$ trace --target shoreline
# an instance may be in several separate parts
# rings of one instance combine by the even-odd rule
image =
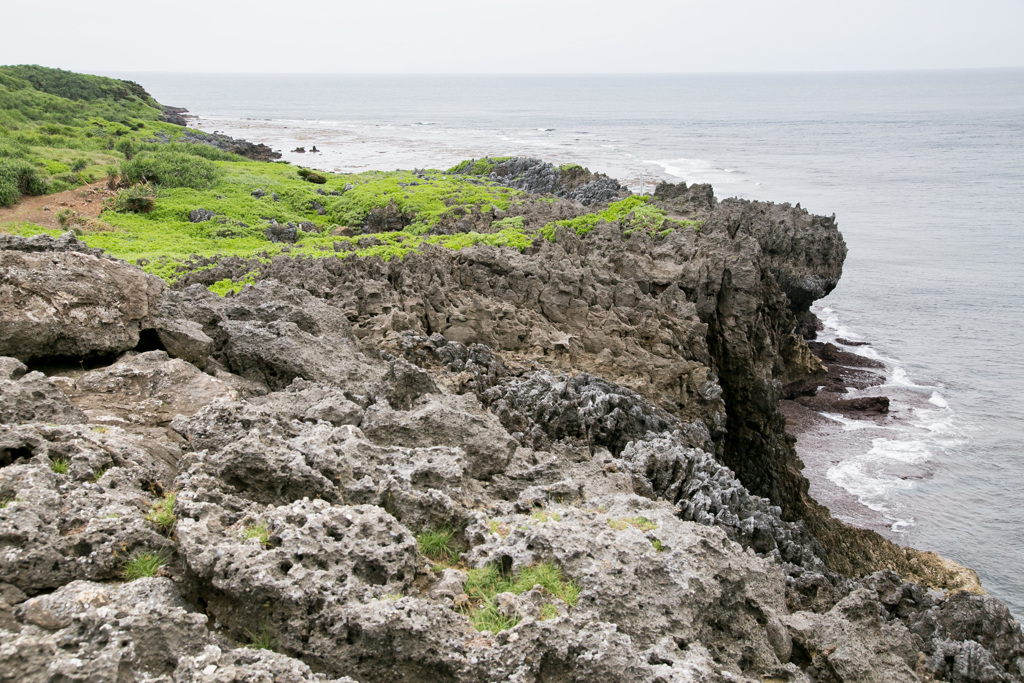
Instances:
[[[801,403],[800,399],[783,399],[780,407],[787,420],[787,433],[796,438],[796,452],[805,466],[803,471],[810,484],[810,495],[818,503],[828,508],[837,519],[853,527],[877,532],[890,541],[911,548],[905,533],[914,521],[891,517],[885,509],[878,509],[864,502],[861,497],[829,478],[829,470],[870,450],[870,439],[865,440],[872,423],[885,430],[902,420],[898,406],[894,412],[877,413],[877,406],[869,400],[880,391],[864,391],[874,386],[886,386],[886,365],[857,353],[871,343],[840,338],[825,333],[826,343],[837,342],[846,364],[836,363],[842,370],[833,374],[833,395],[818,391],[818,397],[825,399],[812,408]],[[307,125],[327,122],[271,119],[215,118],[185,113],[189,126],[210,133],[225,133],[234,137],[272,129],[303,133],[295,137],[283,134],[271,140],[259,139],[282,155],[282,160],[318,170],[337,172],[360,172],[368,169],[336,167],[331,164],[337,142],[322,142],[345,127],[340,121],[337,127],[321,127],[319,137]],[[822,415],[833,400],[868,399],[867,411],[833,406],[845,419],[857,421],[853,428]],[[308,149],[315,145],[319,151],[301,153],[288,148],[303,146]],[[921,478],[920,473],[908,472],[896,476],[906,476],[908,481]],[[215,122],[236,124],[223,130],[211,124]],[[465,152],[471,158],[480,151],[470,149]],[[247,127],[236,125],[249,120],[253,125]],[[648,177],[647,181],[653,190],[653,179]],[[819,320],[819,331],[825,331]],[[639,187],[629,187],[635,193]],[[366,139],[358,144],[369,144]]]

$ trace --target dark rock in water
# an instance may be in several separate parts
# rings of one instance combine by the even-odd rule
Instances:
[[[297,241],[298,237],[298,227],[293,223],[289,222],[283,225],[272,219],[270,224],[265,233],[268,240],[278,243],[293,243]]]
[[[868,346],[871,344],[865,341],[854,341],[842,338],[837,338],[836,343],[846,346],[850,346],[854,347],[861,346]]]
[[[880,396],[873,396],[869,397],[862,397],[854,399],[844,400],[840,400],[836,402],[836,407],[843,411],[873,412],[883,414],[888,413],[890,401],[888,397]]]
[[[176,142],[183,142],[207,145],[257,161],[271,161],[281,158],[281,154],[274,151],[266,145],[261,143],[253,143],[240,139],[236,139],[221,133],[206,133],[194,130],[186,129]]]
[[[189,112],[184,108],[165,106],[163,106],[160,120],[167,123],[182,126],[187,126],[188,122],[181,114]]]
[[[315,145],[311,148],[310,152],[313,153],[319,153],[320,150],[317,149]]]
[[[293,148],[292,152],[297,153],[305,153],[306,151],[304,147],[298,147],[294,149]]]
[[[207,221],[213,218],[216,214],[212,211],[201,208],[200,208],[189,211],[189,221],[193,223],[199,223]]]

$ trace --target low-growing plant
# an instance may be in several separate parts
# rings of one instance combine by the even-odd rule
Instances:
[[[531,519],[538,522],[543,523],[551,521],[561,521],[561,516],[556,513],[549,513],[545,510],[541,509],[531,513]]]
[[[134,555],[125,562],[122,568],[122,576],[127,581],[133,581],[142,578],[153,577],[167,562],[169,558],[166,552],[160,551],[137,551]]]
[[[644,533],[657,528],[657,525],[646,518],[640,517],[609,519],[607,524],[616,530],[623,530],[630,526],[632,526]]]
[[[257,538],[262,546],[265,548],[269,547],[269,542],[270,534],[266,522],[260,522],[260,523],[244,527],[242,531],[243,538],[247,540],[253,538]]]
[[[92,483],[98,483],[106,473],[109,469],[109,467],[103,467],[94,473],[91,479]]]
[[[560,567],[549,563],[542,563],[524,568],[518,575],[503,575],[498,566],[493,564],[468,570],[465,591],[471,602],[463,610],[479,631],[490,631],[495,633],[515,626],[519,620],[500,613],[494,599],[499,593],[511,593],[519,595],[539,586],[545,597],[562,600],[570,608],[578,602],[580,588],[576,583],[565,578]],[[541,616],[545,614],[543,606]]]
[[[459,553],[454,544],[454,534],[452,530],[446,528],[438,530],[432,530],[428,529],[421,532],[416,536],[419,552],[434,562],[444,565],[454,564],[458,559]]]
[[[62,456],[58,456],[50,459],[50,466],[52,471],[58,474],[68,474],[70,462],[68,458]]]
[[[20,159],[0,159],[0,206],[9,206],[18,202],[22,195],[43,195],[48,191],[48,183],[31,163]]]
[[[268,622],[266,620],[258,630],[245,629],[245,633],[249,641],[244,647],[255,649],[273,650],[276,644]]]
[[[662,552],[666,549],[660,539],[652,539],[652,545],[657,552]]]
[[[5,496],[0,498],[0,509],[6,508],[10,503],[14,501],[14,496]]]
[[[145,517],[146,520],[154,524],[163,533],[168,536],[173,530],[177,520],[174,514],[173,509],[176,497],[176,492],[169,492],[162,498],[153,503],[150,511]]]

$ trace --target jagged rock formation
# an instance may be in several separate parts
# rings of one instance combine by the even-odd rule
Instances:
[[[603,203],[626,195],[628,190],[616,180],[600,173],[594,173],[577,165],[557,167],[540,159],[529,157],[513,157],[490,164],[490,159],[482,160],[489,165],[488,178],[497,183],[533,194],[547,194],[581,203],[586,206]],[[472,169],[474,159],[465,164],[468,170]]]
[[[785,205],[716,200],[704,186],[662,186],[657,196],[671,216],[702,219],[701,231],[679,230],[659,240],[603,224],[583,239],[564,229],[523,252],[482,247],[429,251],[397,261],[276,258],[261,267],[258,283],[222,299],[196,283],[169,290],[131,266],[85,250],[72,238],[0,242],[0,319],[4,330],[0,380],[0,680],[673,681],[696,680],[884,681],[895,680],[1012,681],[1024,678],[1024,635],[1005,607],[990,597],[935,589],[971,587],[971,572],[842,526],[809,498],[777,404],[785,384],[818,378],[824,370],[793,330],[810,300],[834,286],[846,250],[833,222]],[[476,631],[465,615],[467,570],[493,565],[509,575],[542,562],[556,565],[581,588],[576,604],[547,602],[542,588],[495,596],[498,610],[516,626],[498,633]],[[452,529],[460,564],[437,573],[417,547],[417,532]],[[165,561],[157,576],[118,584],[127,561],[146,552]],[[235,258],[206,271],[202,278],[249,271]],[[77,275],[88,271],[102,286],[76,289]],[[21,336],[43,329],[44,347]],[[90,363],[60,365],[70,354]],[[275,651],[242,648],[255,641]],[[171,520],[153,512],[170,505]]]

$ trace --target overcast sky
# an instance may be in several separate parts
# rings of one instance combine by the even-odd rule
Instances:
[[[583,73],[821,71],[1004,67],[1024,67],[1024,0],[859,0],[850,3],[825,0],[471,0],[296,0],[287,4],[253,0],[150,3],[144,0],[50,0],[44,3],[4,2],[3,19],[8,28],[0,44],[0,64],[34,63],[78,71],[353,73]]]

